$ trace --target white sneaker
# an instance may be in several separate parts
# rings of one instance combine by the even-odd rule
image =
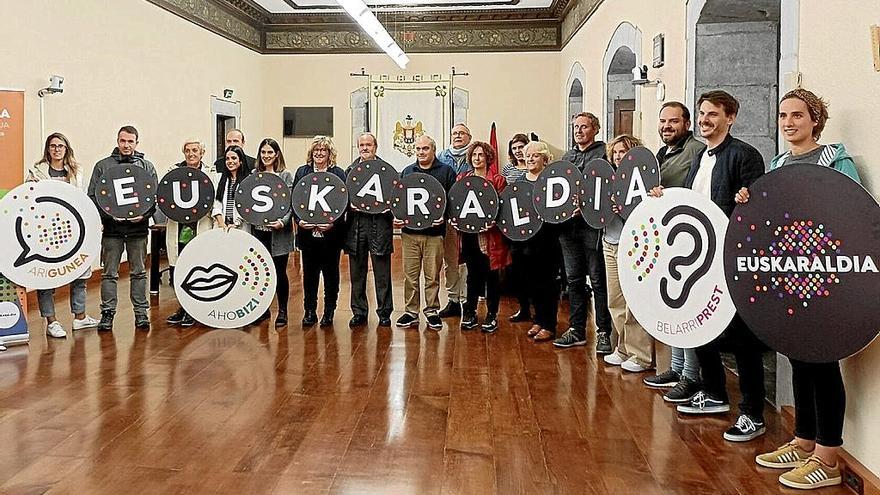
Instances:
[[[97,327],[99,323],[98,320],[87,315],[82,319],[74,319],[72,326],[73,330],[77,330]]]
[[[643,365],[637,362],[634,358],[630,358],[621,364],[621,368],[626,371],[635,373],[639,373],[647,371],[653,368],[652,367]]]
[[[64,338],[67,336],[66,332],[60,322],[55,321],[49,324],[48,323],[46,330],[48,335],[55,338]]]
[[[613,352],[613,353],[605,355],[603,358],[604,362],[610,365],[619,366],[626,361],[626,358],[617,352]]]

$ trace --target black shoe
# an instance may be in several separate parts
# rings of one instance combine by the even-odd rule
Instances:
[[[189,327],[194,326],[195,322],[194,318],[189,314],[185,312],[183,318],[180,322],[181,327]]]
[[[478,318],[477,318],[476,314],[471,314],[469,315],[465,315],[460,322],[460,326],[462,330],[468,330],[476,328],[479,324]]]
[[[678,373],[671,369],[670,369],[662,373],[657,374],[654,376],[643,379],[643,383],[649,387],[662,388],[668,388],[675,387],[678,383],[681,377]]]
[[[328,327],[333,326],[334,311],[325,311],[325,312],[320,321],[319,327]]]
[[[136,315],[134,323],[137,329],[149,329],[150,325],[150,321],[148,315]]]
[[[603,333],[598,333],[597,336],[596,354],[610,354],[612,351],[612,347],[610,338],[609,334]]]
[[[509,317],[509,321],[515,323],[522,322],[531,321],[531,316],[528,311],[524,310],[525,309],[521,309]]]
[[[378,321],[378,326],[381,327],[391,327],[392,323],[390,317],[384,316],[386,317],[380,317]]]
[[[461,316],[462,312],[461,304],[454,302],[450,301],[445,308],[444,308],[437,314],[441,318],[454,317]]]
[[[364,315],[358,315],[356,314],[350,319],[349,324],[350,327],[358,327],[366,325],[367,321],[367,317]],[[390,325],[390,319],[389,322]]]
[[[723,439],[733,442],[744,442],[752,440],[760,436],[765,434],[766,430],[763,419],[744,414],[741,414],[735,423],[723,435]]]
[[[427,326],[432,329],[437,330],[442,329],[442,321],[440,315],[432,315],[427,317]]]
[[[311,326],[315,325],[318,321],[317,315],[315,310],[306,310],[303,317],[302,322],[302,326]]]
[[[172,325],[176,325],[182,323],[186,315],[186,311],[181,307],[175,312],[175,313],[171,315],[166,319],[166,323]]]
[[[112,330],[113,326],[114,313],[111,311],[102,311],[101,319],[97,327],[97,331],[108,331]]]
[[[496,316],[492,314],[487,314],[486,318],[481,326],[481,331],[485,333],[493,333],[497,330],[498,326]]]
[[[419,323],[419,319],[418,316],[407,313],[404,313],[396,322],[396,326],[404,328],[409,327],[418,327]]]
[[[663,397],[666,402],[675,403],[688,403],[696,393],[700,391],[700,385],[698,382],[691,380],[686,377],[681,377],[676,386],[666,393]]]
[[[275,328],[287,326],[288,321],[288,316],[286,310],[279,310],[278,314],[275,321]]]

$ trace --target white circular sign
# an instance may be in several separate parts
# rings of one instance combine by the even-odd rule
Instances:
[[[0,330],[3,330],[11,328],[19,321],[21,314],[19,308],[14,302],[4,301],[0,303]]]
[[[6,194],[0,202],[0,230],[8,238],[0,252],[0,271],[18,285],[36,289],[51,289],[65,285],[80,277],[99,259],[101,239],[101,221],[96,206],[83,191],[63,181],[47,180],[21,184]]]
[[[240,230],[213,229],[197,236],[189,242],[180,254],[175,269],[175,293],[180,304],[194,319],[207,326],[217,328],[237,328],[253,322],[268,309],[274,297],[277,283],[275,269],[269,252],[254,236]]]
[[[667,188],[661,198],[647,198],[634,209],[624,225],[618,249],[618,272],[621,285],[628,307],[639,322],[653,337],[668,345],[683,348],[697,347],[712,341],[723,332],[733,318],[735,310],[725,279],[723,257],[724,241],[728,220],[723,211],[705,196],[685,188]]]

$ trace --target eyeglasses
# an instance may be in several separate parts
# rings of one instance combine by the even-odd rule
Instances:
[[[47,149],[54,150],[62,150],[67,149],[67,146],[63,144],[49,144]]]
[[[454,131],[453,133],[452,131],[452,136],[463,136],[470,135],[468,132],[464,131]]]

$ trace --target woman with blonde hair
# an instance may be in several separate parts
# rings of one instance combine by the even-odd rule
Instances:
[[[613,352],[604,356],[603,360],[608,364],[618,366],[628,372],[643,372],[653,368],[654,354],[654,342],[652,337],[642,328],[629,309],[621,289],[617,266],[618,247],[624,223],[623,219],[615,213],[604,230],[603,239],[603,250],[606,267],[605,273],[608,292],[608,303],[613,325],[617,333],[617,345]],[[606,154],[610,159],[613,167],[617,169],[626,153],[634,147],[641,145],[640,139],[624,134],[616,137],[606,145]],[[615,211],[618,205],[614,205]]]
[[[345,236],[345,220],[343,215],[333,224],[310,224],[299,218],[295,218],[297,226],[296,244],[302,254],[304,306],[303,326],[311,326],[318,322],[317,315],[317,297],[320,277],[323,273],[324,281],[324,312],[319,325],[324,327],[333,325],[334,312],[337,306],[339,287],[339,268],[340,256]],[[294,184],[307,175],[316,172],[331,172],[345,182],[346,178],[343,170],[336,165],[337,151],[330,137],[318,135],[313,139],[308,151],[305,164],[299,167],[295,175]]]
[[[63,134],[55,132],[49,135],[45,142],[42,158],[29,168],[26,181],[57,180],[66,182],[82,190],[83,184],[81,170],[69,141]],[[72,327],[75,330],[95,327],[99,324],[97,320],[87,315],[85,311],[87,282],[92,272],[89,268],[82,276],[70,283],[70,308],[74,316]],[[57,338],[64,338],[67,334],[61,323],[55,318],[54,295],[54,289],[37,290],[39,309],[42,317],[46,318],[47,324],[46,331],[49,336]]]
[[[556,278],[561,262],[561,252],[558,240],[558,227],[545,222],[534,236],[524,241],[512,242],[511,250],[516,253],[515,259],[522,264],[529,282],[525,288],[535,308],[533,323],[526,335],[537,342],[546,342],[554,339],[556,335],[559,289]],[[527,144],[524,150],[526,165],[526,173],[516,182],[525,182],[534,184],[540,174],[553,158],[547,144],[542,141],[534,141]]]

